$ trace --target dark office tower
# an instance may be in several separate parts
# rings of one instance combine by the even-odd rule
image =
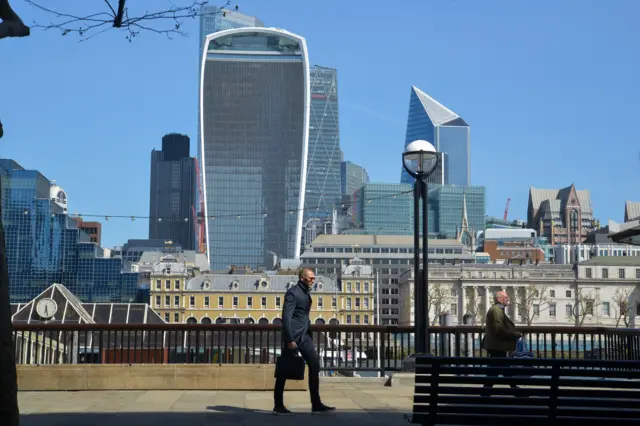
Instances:
[[[195,221],[196,185],[196,172],[195,159],[189,156],[190,139],[187,135],[169,134],[162,137],[162,151],[153,150],[151,156],[149,239],[159,239],[170,240],[188,250],[196,249]]]

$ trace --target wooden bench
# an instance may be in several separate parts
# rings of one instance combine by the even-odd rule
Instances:
[[[640,425],[640,361],[616,361],[552,359],[473,358],[418,356],[416,360],[415,392],[413,410],[410,422],[426,426],[439,425],[497,425],[501,426],[522,425],[603,426],[629,424]],[[494,383],[493,388],[484,388],[488,383]]]

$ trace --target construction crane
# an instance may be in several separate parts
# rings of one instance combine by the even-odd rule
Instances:
[[[508,198],[504,212],[503,219],[505,221],[507,221],[509,208],[511,200],[511,198]]]

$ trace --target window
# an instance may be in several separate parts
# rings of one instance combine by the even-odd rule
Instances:
[[[210,306],[210,298],[209,296],[205,296],[204,299],[204,306],[205,308],[209,308]]]
[[[174,296],[174,307],[176,307],[176,308],[180,306],[180,296]]]
[[[355,305],[356,309],[360,309],[360,297],[356,297],[355,300]]]
[[[247,308],[251,308],[253,307],[253,303],[252,296],[248,296],[247,299]]]
[[[352,309],[352,305],[351,301],[352,303],[351,297],[348,297],[346,301],[346,308],[347,310],[351,310]]]
[[[370,298],[366,297],[364,298],[363,299],[363,308],[365,309],[369,309],[369,299]]]
[[[174,313],[174,322],[176,323],[180,322],[179,313],[175,312],[177,313]]]
[[[566,296],[567,298],[571,298],[572,294],[571,290],[566,290]]]
[[[180,290],[180,280],[175,280],[174,283],[174,289],[176,290]]]
[[[164,303],[165,307],[170,307],[170,296],[165,296],[165,300]]]
[[[194,296],[190,296],[189,303],[189,305],[192,309],[195,305],[195,298]]]
[[[365,293],[369,293],[369,282],[364,282],[364,285],[363,290]]]
[[[156,296],[155,299],[155,307],[157,308],[161,307],[161,296]]]
[[[550,290],[550,295],[549,293],[550,297],[555,298],[555,290]]]
[[[609,277],[609,273],[608,268],[603,268],[602,271],[602,278],[604,279],[608,279]]]
[[[164,316],[164,318],[165,322],[169,323],[170,321],[170,315],[169,313],[165,313]]]
[[[276,296],[275,301],[275,305],[277,309],[281,308],[281,298],[280,296]]]
[[[317,305],[318,309],[323,309],[323,299],[322,297],[318,297],[317,301]]]
[[[567,317],[572,317],[573,315],[573,306],[569,304],[568,303],[565,307],[565,313]]]
[[[351,315],[347,315],[346,320],[347,324],[351,324],[352,323],[352,319]]]
[[[224,298],[223,296],[219,296],[218,299],[218,306],[219,308],[223,308],[224,306]]]
[[[593,315],[594,313],[594,301],[592,300],[589,300],[585,301],[585,311],[586,315]]]
[[[624,279],[625,277],[625,269],[623,268],[619,268],[618,271],[618,278],[620,279]]]
[[[540,305],[538,304],[533,304],[533,315],[535,316],[539,316],[540,314]]]
[[[356,282],[355,285],[357,294],[358,293],[360,293],[361,288],[361,284],[360,282]]]
[[[592,269],[590,268],[586,268],[585,270],[586,278],[592,278]]]
[[[347,293],[351,293],[352,289],[351,282],[348,281],[346,284],[346,291]]]
[[[369,324],[369,315],[364,315],[363,318],[364,321],[362,322],[367,325]]]
[[[232,303],[233,308],[237,308],[238,306],[238,298],[237,296],[233,296]]]
[[[554,304],[550,304],[549,307],[549,316],[552,317],[556,317],[556,305]]]
[[[451,315],[457,316],[457,303],[451,303],[450,308]]]
[[[360,315],[355,315],[355,322],[356,324],[360,324]]]
[[[170,290],[171,288],[171,282],[170,280],[166,280],[165,283],[165,288],[166,290]]]
[[[337,307],[337,299],[336,297],[332,297],[331,302],[331,307],[332,309],[336,309]]]
[[[156,289],[159,290],[161,289],[161,280],[156,280]]]
[[[636,279],[640,279],[640,269],[636,269],[635,272]]]
[[[577,232],[578,230],[578,214],[577,210],[573,209],[570,213],[570,231],[573,232]]]
[[[603,302],[602,305],[602,312],[603,316],[610,316],[610,303],[608,302]]]

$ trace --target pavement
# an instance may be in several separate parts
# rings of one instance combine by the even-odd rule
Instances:
[[[147,426],[164,424],[177,426],[206,425],[226,426],[253,425],[298,425],[302,422],[307,426],[326,425],[337,426],[356,425],[369,426],[409,426],[403,415],[412,411],[413,387],[385,387],[379,383],[355,380],[321,384],[321,395],[324,403],[337,408],[334,413],[320,414],[310,414],[309,392],[295,391],[285,392],[285,404],[295,415],[286,417],[272,415],[273,401],[272,392],[204,391],[96,391],[74,392],[19,392],[19,401],[22,426]]]

